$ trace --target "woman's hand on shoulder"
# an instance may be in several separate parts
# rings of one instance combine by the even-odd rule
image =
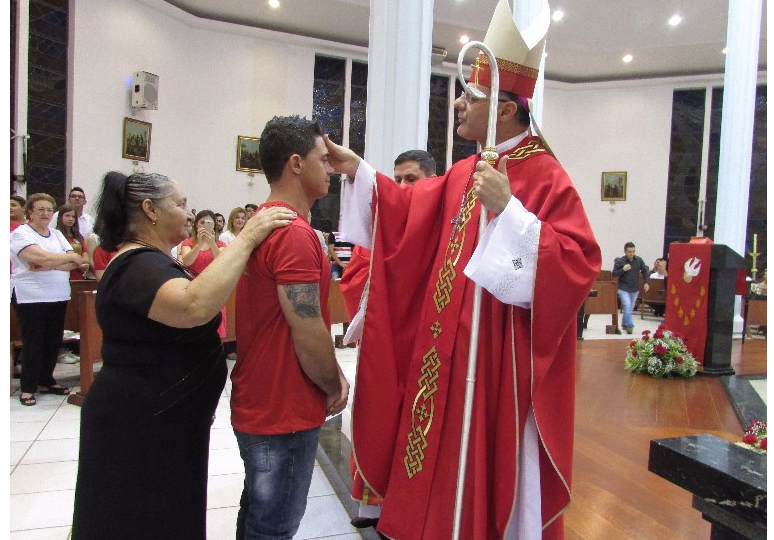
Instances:
[[[261,208],[248,220],[238,237],[245,237],[255,246],[259,245],[274,229],[287,226],[298,217],[296,213],[284,207],[278,206]]]

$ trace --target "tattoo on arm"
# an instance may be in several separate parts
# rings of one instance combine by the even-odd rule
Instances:
[[[284,290],[292,306],[295,313],[302,318],[319,318],[321,315],[319,300],[319,285],[315,284],[294,284],[292,285],[283,285]]]

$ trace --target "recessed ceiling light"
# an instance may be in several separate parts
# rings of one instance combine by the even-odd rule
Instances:
[[[682,21],[682,17],[681,16],[676,14],[677,15],[674,15],[669,19],[668,24],[671,26],[675,26],[679,25]]]
[[[563,19],[564,15],[564,13],[560,10],[555,10],[552,16],[552,19],[556,22],[557,22]]]
[[[463,35],[459,37],[459,42],[464,45],[470,41],[470,39],[467,35]]]
[[[280,7],[280,4],[279,0],[269,0],[268,3],[268,4],[271,8],[276,9]]]
[[[722,54],[724,54],[724,55],[728,53],[728,47],[726,47],[722,50]]]
[[[625,63],[629,63],[633,60],[633,56],[630,54],[625,54],[627,55],[623,56],[622,61]]]

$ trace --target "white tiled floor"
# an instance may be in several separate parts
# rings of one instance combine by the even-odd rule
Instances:
[[[70,534],[77,467],[80,408],[67,403],[66,398],[37,394],[38,405],[31,407],[22,406],[18,399],[18,379],[11,382],[10,413],[10,540],[68,540]],[[230,422],[229,395],[231,383],[227,384],[217,410],[211,436],[207,519],[208,539],[234,539],[237,509],[242,487],[244,470]],[[361,536],[349,523],[349,517],[318,464],[315,468],[309,494],[307,510],[295,539],[360,540]],[[79,364],[68,365],[58,364],[55,375],[63,384],[77,384]],[[336,349],[347,376],[354,380],[356,349]]]
[[[10,540],[68,540],[70,532],[77,466],[80,408],[67,403],[65,398],[37,394],[38,404],[32,408],[20,405],[17,389],[10,397]],[[210,454],[208,509],[208,538],[215,540],[234,538],[236,513],[243,480],[243,469],[235,438],[231,429],[229,402],[230,382],[228,382],[218,407],[211,437]],[[349,524],[350,520],[319,465],[315,469],[306,513],[295,539],[359,540],[361,535]],[[627,335],[606,335],[604,327],[610,320],[608,316],[595,315],[590,318],[584,339],[632,339]],[[351,384],[355,378],[357,350],[352,348],[336,349],[337,358]],[[55,376],[65,384],[77,384],[79,364],[58,364]],[[660,321],[652,317],[643,319],[635,316],[635,335],[646,329],[654,330]],[[344,412],[345,431],[349,429],[349,410]],[[341,334],[341,325],[334,325],[333,334]],[[18,380],[13,380],[11,390],[15,390]]]

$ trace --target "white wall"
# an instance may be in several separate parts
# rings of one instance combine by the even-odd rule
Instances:
[[[232,25],[216,24],[220,31],[194,28],[180,21],[193,18],[181,12],[174,19],[133,0],[75,0],[72,14],[74,22],[72,76],[72,129],[69,174],[72,184],[84,187],[93,205],[100,190],[101,178],[107,170],[134,171],[132,161],[121,158],[123,117],[132,117],[152,123],[150,161],[137,163],[144,171],[166,174],[182,182],[189,199],[189,206],[198,209],[207,207],[227,215],[232,207],[250,202],[262,202],[269,193],[264,175],[256,174],[252,187],[246,172],[236,171],[236,135],[259,136],[267,120],[275,115],[298,114],[311,118],[314,50],[269,40],[227,33]],[[132,110],[130,104],[131,74],[139,69],[159,75],[159,110]]]
[[[132,172],[132,162],[121,158],[122,118],[133,115],[130,105],[130,74],[139,69],[160,75],[159,110],[136,112],[136,118],[153,123],[150,163],[139,162],[146,172],[166,173],[182,182],[194,209],[210,208],[226,215],[233,206],[263,201],[269,192],[264,175],[256,175],[251,187],[247,173],[235,171],[237,135],[259,136],[266,121],[275,115],[298,114],[311,118],[314,53],[366,60],[366,49],[200,19],[159,0],[71,0],[71,109],[68,161],[68,181],[85,188],[92,204],[96,202],[102,176],[110,169]],[[668,167],[672,96],[674,88],[723,84],[720,77],[691,78],[587,84],[546,83],[543,133],[578,188],[603,253],[603,268],[611,268],[615,257],[622,255],[624,242],[632,240],[649,266],[662,250]],[[600,180],[602,171],[628,171],[627,200],[614,205],[600,200]]]
[[[552,149],[576,185],[603,255],[603,269],[612,269],[613,259],[623,255],[625,242],[633,241],[648,266],[662,253],[669,154],[673,88],[664,86],[651,87],[584,89],[584,85],[558,85],[549,83],[546,88],[543,133]],[[627,201],[601,202],[601,175],[602,171],[627,171]]]

